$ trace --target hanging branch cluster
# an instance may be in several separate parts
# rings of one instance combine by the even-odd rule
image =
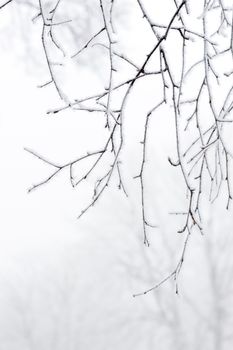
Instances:
[[[162,98],[154,101],[154,107],[149,109],[147,114],[139,117],[145,118],[142,143],[141,163],[138,173],[135,177],[140,187],[142,224],[145,244],[149,246],[148,231],[152,226],[147,216],[147,207],[145,171],[149,156],[148,151],[150,121],[155,114],[159,115],[161,107],[165,106],[174,112],[177,154],[177,160],[168,159],[171,165],[180,168],[187,190],[188,202],[184,223],[179,232],[185,235],[181,257],[176,268],[168,278],[174,277],[176,281],[183,263],[185,252],[190,235],[195,226],[202,233],[201,200],[203,191],[209,188],[209,198],[212,202],[218,197],[221,190],[225,186],[227,193],[227,209],[232,201],[231,177],[232,153],[225,137],[225,131],[233,121],[233,88],[232,84],[233,66],[233,8],[225,6],[222,0],[204,0],[197,6],[194,0],[173,1],[173,11],[165,24],[157,22],[156,14],[149,13],[145,1],[139,0],[135,2],[139,9],[145,25],[154,35],[154,43],[151,49],[145,53],[144,60],[139,66],[128,52],[120,53],[115,24],[115,0],[99,0],[99,15],[103,23],[81,48],[71,55],[70,59],[75,61],[86,49],[90,49],[95,45],[101,46],[107,53],[109,62],[108,71],[108,86],[98,93],[77,99],[70,103],[62,90],[57,77],[57,62],[53,61],[52,53],[56,50],[65,55],[61,46],[56,38],[56,26],[66,26],[70,19],[57,20],[57,13],[62,0],[58,0],[52,10],[45,9],[43,1],[39,0],[39,12],[36,17],[41,19],[42,25],[41,39],[50,78],[42,87],[53,84],[63,104],[61,107],[48,111],[49,116],[69,109],[94,113],[103,115],[108,135],[101,149],[90,152],[62,165],[55,164],[33,151],[27,150],[55,169],[52,175],[31,188],[30,191],[48,182],[65,168],[69,168],[69,179],[74,188],[95,172],[97,167],[104,163],[107,155],[111,160],[108,169],[100,178],[96,178],[92,200],[79,216],[83,215],[97,202],[107,189],[112,179],[118,179],[118,186],[127,196],[126,187],[123,182],[122,171],[125,164],[121,164],[120,158],[127,133],[125,126],[126,108],[129,96],[133,96],[133,86],[149,76],[153,76],[161,84]],[[89,157],[93,161],[82,178],[76,180],[73,174],[73,167],[81,165],[81,161]],[[118,67],[119,60],[129,66],[128,76],[120,82],[115,83],[117,77],[121,76]],[[170,40],[171,36],[176,41],[179,52],[175,58]],[[200,54],[197,60],[192,52],[196,49]],[[152,60],[156,62],[153,70],[149,69]],[[198,18],[193,9],[198,6]],[[160,283],[144,293],[159,287]],[[229,64],[221,64],[222,60],[226,60]],[[114,100],[118,95],[117,106]]]

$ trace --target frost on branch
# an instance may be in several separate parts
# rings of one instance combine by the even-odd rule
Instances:
[[[122,156],[129,132],[127,125],[127,105],[134,99],[135,87],[143,82],[145,93],[149,89],[147,85],[149,78],[154,80],[159,88],[154,95],[153,106],[149,105],[145,114],[135,116],[142,121],[140,165],[134,177],[140,192],[140,207],[144,244],[149,246],[148,231],[154,229],[155,218],[148,217],[148,198],[146,170],[148,162],[152,162],[150,148],[153,138],[149,132],[152,119],[164,118],[160,110],[172,112],[171,129],[175,124],[176,153],[168,156],[169,165],[179,170],[187,191],[187,207],[183,217],[184,221],[178,232],[184,236],[184,244],[180,259],[174,271],[160,283],[148,290],[153,290],[170,278],[175,278],[178,293],[177,279],[183,263],[190,236],[194,230],[203,233],[201,204],[203,195],[208,193],[209,201],[214,202],[222,191],[225,195],[226,209],[230,209],[232,198],[232,167],[233,149],[229,135],[232,131],[233,110],[233,10],[221,0],[199,2],[192,0],[170,2],[170,6],[165,11],[166,1],[153,6],[145,1],[137,0],[131,5],[138,22],[150,39],[150,45],[139,46],[135,37],[137,51],[132,50],[132,42],[124,42],[124,31],[120,13],[124,11],[121,3],[116,0],[97,0],[92,3],[96,10],[94,15],[95,27],[86,39],[73,52],[67,42],[65,33],[72,32],[72,23],[79,16],[78,9],[80,2],[49,2],[38,0],[37,11],[33,21],[40,22],[41,30],[40,44],[44,54],[49,80],[40,86],[45,89],[52,84],[61,101],[60,105],[48,111],[48,117],[61,115],[68,110],[91,113],[98,118],[102,117],[107,134],[100,149],[89,150],[64,164],[57,164],[34,151],[28,149],[29,152],[51,166],[52,174],[30,189],[34,189],[50,181],[64,169],[69,169],[69,180],[72,186],[76,187],[84,180],[94,174],[93,196],[89,204],[82,210],[79,217],[91,209],[111,187],[116,181],[119,189],[128,197],[127,184],[124,178],[124,172],[128,167]],[[92,53],[97,47],[108,63],[100,66],[105,78],[105,85],[96,93],[89,92],[85,97],[82,93],[71,99],[64,91],[60,76],[64,59],[79,65],[86,52]],[[81,178],[76,178],[73,172],[74,168],[82,166],[82,161],[89,158],[89,167]],[[125,12],[124,21],[128,15],[126,31],[131,29],[130,11]],[[104,173],[98,174],[99,167],[106,169]],[[92,2],[88,1],[86,6]]]

